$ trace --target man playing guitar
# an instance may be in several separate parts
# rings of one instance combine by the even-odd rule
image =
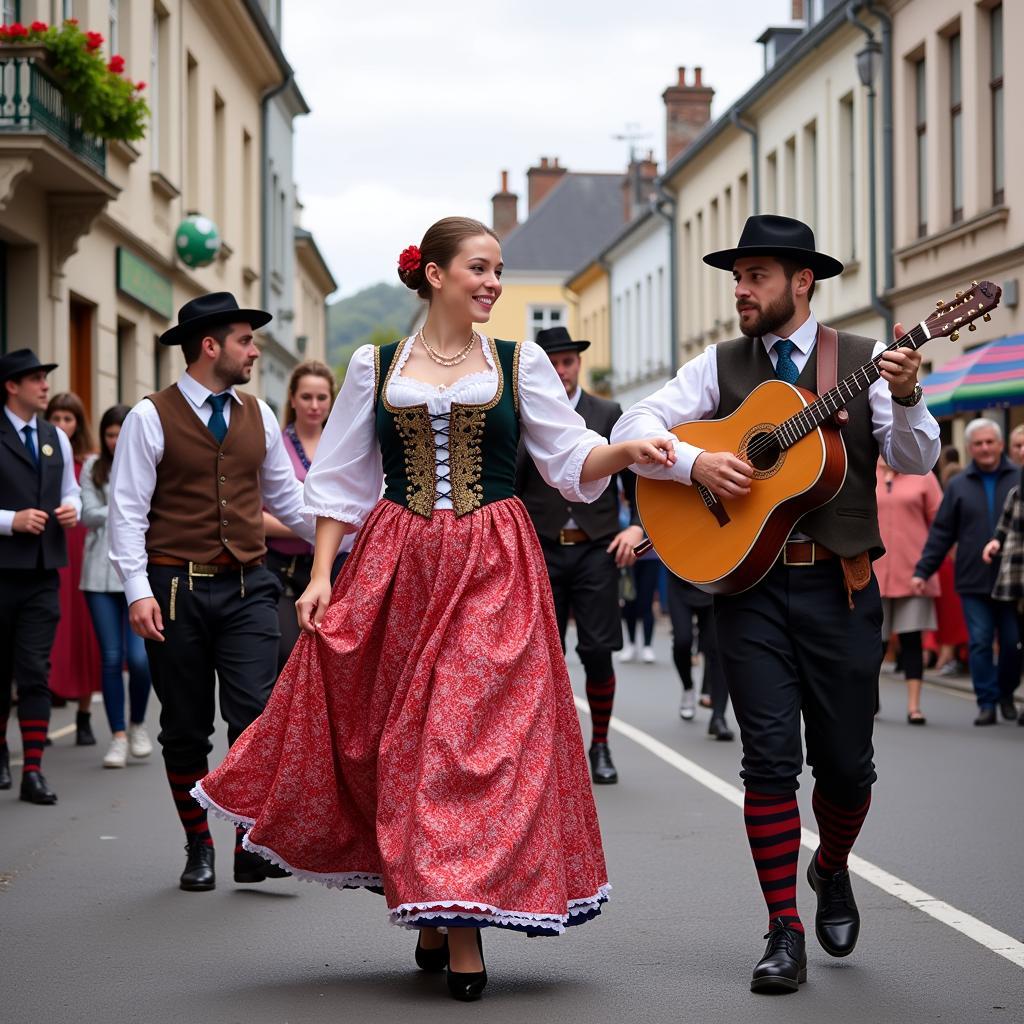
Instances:
[[[801,834],[796,792],[802,767],[801,712],[806,726],[807,760],[814,776],[813,807],[821,841],[807,872],[817,896],[816,935],[829,955],[847,956],[858,940],[859,918],[847,870],[847,858],[867,813],[874,780],[872,731],[881,654],[881,600],[867,560],[882,553],[875,502],[875,467],[879,454],[900,473],[925,474],[939,455],[939,427],[921,401],[919,352],[900,348],[882,357],[880,378],[848,403],[842,431],[848,458],[846,477],[835,499],[801,517],[773,568],[748,590],[715,598],[719,646],[742,740],[746,830],[769,915],[768,945],[753,973],[752,991],[795,991],[807,976],[804,931],[796,907],[797,865]],[[741,338],[709,346],[657,392],[625,413],[613,430],[612,441],[660,435],[680,422],[729,416],[763,380],[778,379],[817,392],[818,323],[809,308],[816,281],[843,273],[842,263],[815,250],[813,231],[801,222],[779,215],[750,216],[736,248],[708,254],[703,262],[733,273]],[[729,451],[707,451],[678,441],[676,464],[670,468],[634,466],[638,475],[704,486],[725,505],[742,500],[758,483],[753,467]],[[838,369],[841,377],[887,348],[867,338],[838,334]],[[862,552],[855,560],[834,555],[835,547]],[[709,516],[707,543],[714,543],[715,521]]]

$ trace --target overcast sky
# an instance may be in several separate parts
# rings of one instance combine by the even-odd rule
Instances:
[[[580,171],[619,171],[625,169],[629,145],[613,138],[632,124],[650,136],[637,145],[653,149],[661,167],[664,159],[664,89],[676,81],[678,66],[702,65],[704,82],[717,89],[711,116],[716,117],[761,76],[763,48],[754,42],[768,24],[788,24],[792,0],[629,0],[628,4],[574,0],[517,0],[502,4],[476,4],[449,0],[340,3],[335,0],[285,0],[283,45],[313,114],[296,120],[295,174],[304,208],[303,225],[313,232],[345,296],[381,280],[396,282],[395,262],[402,247],[417,242],[431,222],[445,215],[466,214],[490,222],[490,197],[498,188],[501,169],[510,171],[510,187],[520,195],[520,218],[525,217],[525,171],[541,156],[559,157],[563,166]]]

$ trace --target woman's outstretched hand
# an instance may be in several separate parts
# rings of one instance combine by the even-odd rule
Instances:
[[[621,442],[621,445],[629,457],[629,464],[671,466],[676,462],[675,438],[667,437]]]
[[[315,633],[321,624],[329,604],[332,590],[330,580],[314,578],[296,603],[298,622],[301,629],[309,633]]]

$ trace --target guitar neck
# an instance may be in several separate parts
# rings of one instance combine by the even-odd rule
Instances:
[[[802,410],[782,423],[776,430],[780,445],[784,448],[789,447],[817,428],[881,377],[880,360],[885,353],[901,348],[918,349],[932,337],[923,321],[901,338],[887,346],[885,350],[860,367]]]

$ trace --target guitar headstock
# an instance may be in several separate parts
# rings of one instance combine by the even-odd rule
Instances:
[[[970,288],[964,292],[957,292],[951,302],[940,300],[936,303],[937,308],[926,318],[925,323],[930,336],[948,335],[954,342],[958,340],[960,329],[967,325],[969,332],[977,329],[974,321],[980,318],[987,322],[991,319],[990,312],[999,304],[1001,296],[1001,287],[988,280],[980,282],[973,281]]]

